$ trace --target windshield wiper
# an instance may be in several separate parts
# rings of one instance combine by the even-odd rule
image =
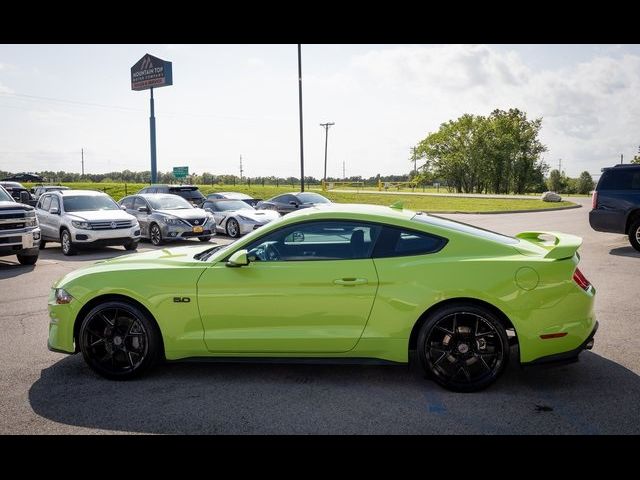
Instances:
[[[206,261],[209,257],[222,248],[222,246],[218,245],[217,245],[195,255],[194,256],[193,258],[197,260]]]

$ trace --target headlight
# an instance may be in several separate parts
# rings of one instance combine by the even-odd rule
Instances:
[[[242,215],[237,215],[238,218],[242,220],[247,222],[251,222],[255,223],[257,222],[253,219],[248,217],[246,217]]]
[[[74,227],[80,229],[87,229],[85,230],[92,229],[92,228],[90,223],[85,221],[72,221],[73,228]]]
[[[37,219],[34,217],[35,218],[31,218],[27,217],[25,221],[25,226],[28,227],[33,227],[38,225]]]
[[[70,303],[73,299],[73,297],[67,292],[62,288],[58,288],[56,289],[55,290],[55,295],[56,303],[59,304],[66,304]]]
[[[165,224],[172,225],[181,225],[183,224],[181,220],[177,218],[171,217],[163,217],[163,221]]]

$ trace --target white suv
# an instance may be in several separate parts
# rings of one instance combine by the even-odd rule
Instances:
[[[56,192],[49,192],[42,195],[36,206],[36,211],[42,233],[40,248],[44,249],[47,241],[60,242],[64,255],[72,255],[76,253],[78,247],[87,246],[101,246],[122,245],[127,250],[133,250],[137,248],[140,237],[140,229],[137,219],[133,216],[123,211],[113,199],[105,193],[87,190],[67,190]]]

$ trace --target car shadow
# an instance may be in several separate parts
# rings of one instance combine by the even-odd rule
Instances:
[[[605,434],[640,433],[640,377],[629,369],[591,352],[584,352],[579,363],[553,368],[521,368],[513,363],[495,385],[481,392],[464,394],[450,392],[427,380],[417,366],[311,365],[176,363],[162,365],[140,379],[121,382],[105,380],[88,369],[80,355],[66,357],[44,370],[28,392],[30,404],[36,414],[56,422],[74,426],[125,432],[199,434],[281,434],[304,433],[331,434],[386,433],[439,434]]]
[[[0,279],[6,279],[11,278],[31,272],[35,269],[36,265],[24,265],[20,264],[17,260],[13,261],[3,257],[4,258],[0,258]]]
[[[640,258],[640,252],[636,250],[632,247],[631,246],[627,246],[625,247],[618,247],[611,249],[609,253],[612,255],[621,256]]]

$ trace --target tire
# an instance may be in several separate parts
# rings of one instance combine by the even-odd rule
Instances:
[[[640,251],[640,219],[636,219],[631,225],[629,229],[629,240],[632,247],[638,251]]]
[[[69,231],[65,227],[61,232],[60,242],[62,247],[62,251],[64,255],[68,256],[75,255],[77,252],[76,248],[75,248],[71,239],[71,235]]]
[[[202,242],[209,242],[211,240],[211,236],[205,236],[203,237],[199,237],[198,239]]]
[[[133,241],[123,245],[124,248],[128,251],[135,251],[138,247],[139,242],[137,241]]]
[[[163,243],[162,235],[160,227],[156,224],[154,223],[150,225],[149,236],[151,243],[155,246],[159,246],[163,244]]]
[[[229,237],[234,238],[238,238],[240,235],[240,228],[237,220],[233,218],[231,218],[227,221],[226,228],[226,232]]]
[[[162,339],[155,321],[135,305],[124,301],[109,301],[98,305],[88,312],[82,320],[78,336],[81,351],[85,361],[92,370],[106,378],[116,380],[125,380],[137,377],[157,364],[162,357]]]
[[[38,259],[38,255],[27,255],[17,254],[17,258],[20,264],[25,265],[35,265]]]
[[[46,245],[46,241],[41,237],[41,239],[39,243],[39,249],[41,250],[45,249]]]
[[[420,329],[417,344],[419,359],[426,373],[437,383],[447,389],[458,392],[473,392],[481,390],[495,382],[504,371],[509,359],[509,343],[505,328],[497,317],[487,309],[466,303],[460,303],[440,308],[430,314]]]

